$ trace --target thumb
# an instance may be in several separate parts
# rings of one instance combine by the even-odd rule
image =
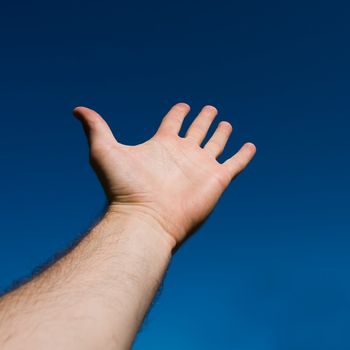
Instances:
[[[117,142],[111,130],[106,122],[98,113],[91,109],[84,107],[77,107],[73,109],[73,114],[82,122],[83,126],[85,132],[90,146],[94,144],[111,144]]]

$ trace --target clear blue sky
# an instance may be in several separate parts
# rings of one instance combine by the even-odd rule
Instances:
[[[245,141],[254,141],[258,150],[255,160],[227,191],[209,219],[176,255],[170,267],[162,290],[138,338],[135,349],[166,350],[218,349],[257,350],[350,349],[350,268],[349,179],[350,123],[349,84],[350,78],[349,17],[350,7],[346,1],[295,1],[133,2],[60,0],[56,1],[2,2],[0,16],[1,175],[0,190],[0,289],[5,290],[15,280],[29,275],[33,269],[60,251],[92,225],[104,207],[104,194],[88,164],[86,143],[80,125],[71,115],[72,107],[85,105],[96,109],[104,116],[122,142],[132,144],[143,141],[152,135],[166,110],[174,103],[184,100],[193,107],[192,117],[205,104],[214,104],[220,111],[219,119],[229,120],[236,128],[223,157],[228,157]]]

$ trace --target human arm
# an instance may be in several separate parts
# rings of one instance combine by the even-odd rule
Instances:
[[[223,149],[231,131],[229,123],[221,123],[205,147],[200,146],[217,111],[211,106],[205,107],[192,124],[184,138],[177,136],[189,108],[186,104],[177,104],[165,116],[156,134],[145,143],[135,146],[126,146],[117,142],[105,121],[94,111],[82,107],[75,109],[75,114],[82,121],[89,140],[91,162],[103,185],[108,198],[108,208],[103,218],[72,251],[31,281],[0,299],[0,349],[22,349],[24,343],[26,349],[129,349],[131,344],[164,274],[174,249],[206,218],[229,183],[248,164],[256,150],[252,144],[245,144],[239,152],[222,164],[218,163],[216,159]]]

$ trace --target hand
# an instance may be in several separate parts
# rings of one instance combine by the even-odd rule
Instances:
[[[114,137],[111,130],[101,116],[94,111],[84,107],[78,107],[74,109],[74,113],[82,122],[88,138],[90,147],[90,160],[101,181],[109,200],[111,210],[125,210],[147,216],[156,222],[178,244],[206,218],[231,180],[243,170],[253,157],[256,150],[253,144],[247,143],[233,156],[221,164],[216,159],[222,152],[232,130],[231,125],[227,122],[221,122],[208,142],[202,148],[201,145],[218,110],[211,106],[205,106],[193,122],[183,138],[178,135],[182,123],[190,108],[187,104],[177,103],[164,117],[156,134],[146,142],[135,146],[130,146],[119,143]]]

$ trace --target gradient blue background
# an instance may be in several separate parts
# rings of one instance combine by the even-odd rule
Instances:
[[[287,349],[350,349],[350,293],[349,154],[350,8],[346,1],[283,1],[147,2],[73,1],[1,2],[0,23],[1,168],[0,287],[4,291],[15,280],[29,275],[33,269],[60,251],[92,225],[102,210],[105,202],[102,190],[88,164],[86,144],[81,126],[71,115],[72,107],[85,105],[96,109],[104,116],[122,142],[132,144],[144,141],[154,133],[163,114],[176,102],[184,101],[192,105],[192,118],[204,104],[213,104],[221,111],[218,120],[226,119],[234,125],[235,131],[223,156],[228,158],[244,141],[254,141],[258,151],[253,163],[229,188],[204,226],[174,257],[162,290],[136,342],[135,349],[237,349],[242,350]]]

